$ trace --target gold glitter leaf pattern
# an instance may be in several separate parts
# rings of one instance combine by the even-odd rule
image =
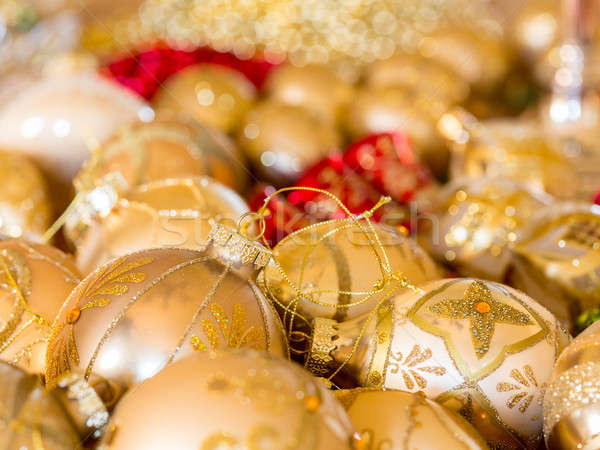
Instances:
[[[427,380],[420,374],[417,371],[435,375],[436,376],[443,376],[446,372],[446,368],[439,366],[423,366],[421,364],[431,359],[432,355],[431,349],[424,349],[418,345],[414,345],[411,351],[405,359],[400,352],[391,352],[389,367],[391,373],[396,374],[400,372],[407,390],[411,391],[417,386],[421,389],[427,388]]]
[[[154,257],[142,257],[129,262],[125,262],[130,257],[123,257],[99,269],[86,281],[85,286],[79,293],[76,300],[67,312],[63,322],[55,325],[49,338],[46,356],[46,381],[50,384],[60,375],[70,371],[73,365],[79,365],[79,356],[74,335],[74,325],[79,319],[83,311],[88,309],[105,307],[111,303],[111,299],[106,296],[121,296],[128,292],[130,284],[142,282],[146,278],[146,274],[142,272],[132,272],[133,270],[153,262]],[[84,301],[83,306],[78,306]]]
[[[511,306],[496,300],[484,282],[474,281],[467,288],[462,299],[445,299],[431,306],[430,311],[440,317],[450,319],[468,319],[470,323],[471,334],[475,352],[479,360],[488,352],[495,329],[496,323],[508,324],[518,326],[525,326],[533,323],[528,314],[519,311]]]
[[[263,330],[256,326],[247,327],[247,312],[241,304],[234,304],[231,320],[228,318],[223,306],[217,303],[211,303],[209,307],[212,317],[204,319],[201,326],[206,338],[208,341],[208,346],[198,335],[192,335],[190,343],[195,350],[200,351],[205,351],[210,348],[214,350],[220,348],[223,342],[225,346],[232,348],[248,347],[259,350],[262,349],[261,341],[265,338]]]
[[[538,383],[531,366],[525,365],[522,370],[512,369],[510,373],[511,378],[516,382],[499,382],[497,385],[497,392],[508,392],[512,393],[506,403],[508,408],[513,409],[518,405],[518,410],[523,414],[526,412],[537,394],[538,396],[538,402],[541,406],[544,391],[546,387],[546,383],[543,384],[537,393]],[[530,392],[531,388],[535,392]]]

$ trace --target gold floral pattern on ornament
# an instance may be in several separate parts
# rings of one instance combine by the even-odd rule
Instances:
[[[226,312],[223,306],[217,303],[210,303],[209,308],[213,317],[212,319],[204,319],[202,322],[202,328],[208,341],[208,346],[201,338],[196,335],[192,335],[189,342],[196,351],[207,351],[209,345],[212,350],[219,349],[222,345],[232,348],[248,347],[258,350],[262,349],[261,342],[264,338],[264,334],[260,328],[255,326],[248,327],[247,320],[247,313],[244,307],[240,304],[233,304],[233,313],[230,320],[227,316]]]
[[[511,378],[516,382],[499,382],[496,388],[498,392],[508,392],[512,394],[506,403],[508,408],[512,409],[518,406],[519,413],[525,414],[538,392],[538,403],[541,405],[547,384],[544,383],[540,386],[530,365],[524,365],[522,370],[512,369],[510,373]],[[536,390],[536,393],[529,393],[530,389]],[[535,417],[531,420],[536,420],[540,417]]]
[[[143,257],[124,264],[127,257],[122,257],[101,269],[86,283],[86,287],[80,290],[72,308],[67,311],[63,322],[54,326],[49,341],[46,359],[46,380],[49,384],[60,375],[71,370],[71,364],[79,365],[79,356],[74,335],[74,326],[78,321],[83,311],[93,308],[101,308],[110,304],[111,300],[108,296],[121,296],[127,293],[131,283],[138,284],[146,279],[146,273],[134,270],[150,263],[155,259],[151,257]],[[83,306],[78,306],[82,299],[88,300]]]
[[[420,365],[432,358],[432,352],[430,348],[424,349],[416,343],[406,358],[399,352],[391,352],[390,360],[394,362],[389,362],[389,368],[391,373],[396,374],[400,372],[403,378],[406,389],[410,391],[414,389],[416,384],[419,388],[424,389],[427,387],[427,380],[421,375],[417,371],[438,376],[443,376],[446,372],[446,368],[439,366],[426,366]]]

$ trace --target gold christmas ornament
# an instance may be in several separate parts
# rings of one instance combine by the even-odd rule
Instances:
[[[575,319],[581,312],[598,306],[598,294],[600,290],[600,279],[598,273],[600,265],[600,206],[583,203],[563,203],[546,207],[533,215],[528,226],[523,230],[522,239],[513,249],[514,256],[510,280],[512,285],[533,296],[560,319],[565,327],[572,328]]]
[[[270,99],[294,106],[300,106],[309,110],[323,120],[331,124],[337,124],[341,119],[343,110],[354,94],[352,85],[340,79],[332,67],[324,66],[312,66],[298,67],[288,64],[272,71],[267,80],[265,90]]]
[[[308,358],[319,362],[333,374],[341,372],[352,377],[361,386],[397,389],[413,392],[421,391],[429,398],[463,415],[477,429],[493,448],[535,448],[542,439],[542,398],[555,360],[569,338],[552,314],[535,301],[519,291],[493,282],[463,278],[433,281],[421,287],[420,292],[406,291],[390,298],[367,316],[339,324],[330,319],[317,319]]]
[[[47,245],[29,243],[19,239],[0,241],[0,292],[3,300],[0,304],[0,360],[13,364],[31,373],[38,374],[44,372],[46,344],[51,330],[52,322],[71,291],[80,282],[80,276],[71,258],[57,249]]]
[[[269,100],[259,103],[246,114],[238,135],[238,141],[245,153],[262,177],[274,183],[283,185],[293,183],[306,169],[319,161],[331,151],[339,149],[341,142],[340,136],[334,126],[312,114],[307,110],[298,106],[292,106]]]
[[[386,390],[374,388],[358,388],[354,389],[333,391],[348,413],[356,431],[355,435],[355,448],[368,450],[387,449],[407,450],[412,449],[484,450],[488,449],[487,444],[475,429],[461,416],[433,401],[427,399],[420,393],[411,393],[395,390]]]
[[[433,211],[433,216],[419,221],[419,242],[436,259],[449,264],[462,275],[480,276],[487,279],[499,281],[503,280],[511,259],[510,247],[521,239],[521,228],[536,210],[551,203],[552,198],[545,193],[532,191],[527,186],[501,178],[464,178],[456,180],[448,185],[441,191]]]
[[[308,448],[318,450],[350,450],[353,430],[347,415],[332,393],[321,383],[295,364],[263,353],[249,350],[224,352],[212,352],[188,357],[166,368],[158,374],[142,383],[123,398],[112,417],[106,434],[99,446],[99,450],[154,450],[172,448],[184,450],[232,448],[257,449]]]
[[[102,184],[85,194],[84,200],[77,202],[73,213],[66,221],[66,236],[75,244],[77,265],[84,274],[89,273],[101,264],[115,257],[146,248],[161,247],[177,247],[195,249],[205,249],[210,228],[209,220],[225,223],[234,224],[240,216],[249,210],[245,202],[236,192],[207,177],[189,178],[165,179],[142,184],[124,194],[119,195],[110,184]]]
[[[90,154],[90,148],[110,137],[120,127],[138,120],[146,121],[153,119],[154,113],[143,101],[126,89],[97,75],[87,74],[83,75],[66,75],[41,79],[25,89],[0,109],[0,146],[28,155],[37,163],[47,176],[59,209],[64,208],[68,201],[72,180]]]
[[[446,172],[448,161],[448,150],[442,138],[437,132],[435,125],[440,116],[447,111],[449,104],[443,99],[436,96],[432,97],[421,92],[398,87],[366,87],[358,90],[348,108],[344,123],[346,132],[354,139],[359,139],[367,135],[402,130],[408,134],[411,144],[423,162],[430,166],[433,172],[439,175]]]
[[[237,129],[240,121],[251,106],[256,96],[256,89],[252,83],[240,73],[232,69],[222,66],[210,64],[200,64],[191,66],[179,72],[168,79],[156,96],[153,103],[158,111],[163,112],[186,113],[201,122],[214,127],[226,133],[230,133]]]
[[[574,165],[566,153],[566,146],[557,138],[552,139],[539,130],[539,126],[532,122],[510,119],[496,119],[479,122],[471,115],[462,109],[456,109],[444,115],[438,123],[438,128],[449,141],[452,148],[450,170],[451,178],[491,176],[498,176],[514,180],[529,185],[532,189],[544,191],[558,198],[571,199],[577,195],[577,183],[564,183],[565,179],[577,179]]]
[[[376,61],[366,68],[365,79],[367,86],[374,88],[398,87],[423,93],[428,96],[441,98],[450,104],[459,103],[465,100],[469,93],[469,85],[446,67],[419,54],[398,53],[388,59]]]
[[[290,339],[296,348],[304,348],[304,342],[300,337],[305,333],[309,334],[315,317],[330,318],[340,322],[358,317],[370,311],[386,296],[405,287],[404,280],[416,285],[442,277],[442,272],[425,252],[411,239],[389,227],[373,223],[357,223],[351,218],[322,222],[299,230],[282,239],[273,249],[273,262],[266,267],[259,277],[259,284],[269,299],[280,308],[285,326],[291,333]]]
[[[47,390],[38,375],[29,375],[25,372],[4,362],[0,362],[0,425],[0,448],[8,450],[21,450],[25,449],[42,450],[80,450],[84,439],[94,436],[97,438],[108,421],[108,413],[101,400],[90,385],[84,382],[76,373],[61,379],[59,384],[54,390]]]
[[[142,123],[123,128],[100,148],[85,165],[83,170],[78,174],[75,185],[84,188],[93,185],[95,181],[111,172],[120,172],[128,186],[132,188],[141,184],[163,179],[206,175],[240,192],[244,190],[248,181],[248,174],[244,167],[243,157],[232,141],[220,132],[192,120],[177,117],[176,119],[157,120],[147,123]]]
[[[600,387],[598,381],[600,377],[600,323],[596,322],[589,327],[568,345],[557,360],[547,389],[544,398],[544,433],[547,446],[550,450],[592,450],[600,447],[600,427],[597,419],[600,408]]]
[[[39,241],[46,230],[51,224],[53,216],[49,190],[45,180],[38,168],[26,158],[18,154],[0,150],[0,178],[1,182],[0,189],[0,233],[13,238],[24,237],[31,241]]]
[[[453,70],[463,80],[469,83],[475,90],[484,91],[490,91],[496,88],[503,79],[510,68],[510,60],[507,49],[497,33],[475,28],[454,27],[436,31],[422,40],[419,46],[420,53],[437,62]]]
[[[267,262],[270,255],[264,248],[217,224],[209,240],[214,243],[204,252],[181,249],[151,249],[132,253],[104,264],[84,279],[69,297],[58,317],[48,344],[46,372],[46,380],[51,385],[63,374],[75,369],[82,370],[87,381],[93,373],[125,389],[151,376],[173,361],[195,352],[206,352],[221,348],[248,347],[287,357],[288,351],[284,332],[276,312],[253,282],[255,267],[259,268]]]

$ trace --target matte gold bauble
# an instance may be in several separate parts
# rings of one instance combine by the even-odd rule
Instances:
[[[506,46],[499,37],[486,32],[464,28],[455,27],[437,31],[424,38],[420,44],[419,49],[422,54],[435,61],[452,69],[463,80],[471,84],[474,89],[481,91],[490,91],[497,87],[508,71],[510,62]]]
[[[514,249],[513,269],[511,273],[511,284],[531,295],[555,314],[567,328],[572,328],[575,319],[581,312],[598,306],[598,293],[600,289],[600,280],[598,273],[600,266],[600,210],[599,206],[582,203],[563,203],[546,207],[532,216],[528,225],[523,231],[522,240]]]
[[[488,450],[487,444],[475,429],[461,416],[433,401],[427,399],[420,393],[412,393],[396,390],[386,390],[374,388],[358,388],[354,389],[333,391],[346,410],[355,428],[355,448],[360,449],[375,449],[406,450],[411,449]]]
[[[248,210],[246,203],[238,194],[225,186],[207,177],[167,179],[143,184],[120,196],[108,212],[87,216],[83,209],[67,221],[66,234],[75,245],[77,265],[84,274],[89,273],[101,264],[112,258],[145,248],[162,247],[176,247],[196,249],[202,249],[206,246],[211,220],[232,224],[236,223],[237,219]],[[89,200],[102,204],[103,198]]]
[[[268,449],[350,450],[353,430],[347,415],[332,393],[320,382],[293,363],[258,352],[246,350],[194,355],[172,365],[141,384],[120,402],[110,422],[107,433],[99,446],[99,450],[156,450],[170,448],[185,450],[214,450],[223,448]]]
[[[430,254],[440,261],[448,263],[461,274],[467,276],[478,276],[492,280],[501,281],[505,275],[511,259],[510,247],[520,240],[522,227],[536,210],[551,203],[552,199],[549,195],[531,190],[526,186],[501,178],[462,178],[451,183],[442,190],[433,209],[433,216],[419,220],[419,241]]]
[[[71,181],[90,154],[90,148],[94,143],[103,141],[113,135],[116,129],[134,121],[151,119],[154,113],[143,101],[126,89],[97,75],[87,74],[50,77],[37,81],[21,92],[0,109],[0,146],[28,155],[42,168],[50,183],[57,206],[60,210],[66,205],[71,189]]]
[[[308,359],[325,359],[331,370],[339,368],[363,387],[379,387],[424,393],[427,397],[461,413],[477,429],[493,448],[535,448],[542,439],[542,398],[555,360],[568,341],[568,335],[560,327],[554,316],[533,299],[505,285],[468,278],[433,281],[422,286],[419,293],[408,291],[392,297],[380,306],[374,315],[338,324],[330,319],[317,319]]]
[[[372,224],[382,246],[377,246],[375,233],[363,222],[362,229],[349,218],[318,223],[292,233],[280,241],[273,249],[273,259],[277,262],[267,266],[259,277],[259,284],[266,294],[281,310],[286,328],[300,330],[309,333],[315,317],[333,318],[339,322],[357,317],[371,310],[387,295],[396,290],[402,290],[400,283],[392,282],[387,286],[376,287],[377,283],[383,282],[386,273],[385,266],[389,264],[389,276],[405,277],[413,286],[442,277],[441,271],[426,253],[411,239],[384,225]]]
[[[290,105],[304,107],[328,123],[333,124],[339,122],[343,109],[349,102],[353,94],[352,85],[341,80],[331,68],[324,66],[307,66],[299,67],[288,64],[270,72],[265,88],[269,98]]]
[[[561,354],[556,363],[547,389],[544,398],[544,431],[547,447],[551,450],[592,450],[600,447],[600,425],[597,420],[600,409],[600,385],[598,381],[600,377],[600,323],[596,322],[589,327],[568,345]]]
[[[345,123],[345,128],[349,135],[356,139],[362,138],[367,135],[401,130],[407,133],[411,143],[422,160],[438,175],[445,173],[448,162],[449,153],[441,137],[436,130],[436,122],[439,118],[448,108],[449,104],[442,99],[406,89],[397,87],[366,87],[357,91],[348,108]]]
[[[97,437],[108,420],[108,414],[102,402],[93,389],[76,374],[72,374],[60,380],[60,386],[52,390],[46,390],[39,375],[30,375],[16,367],[3,362],[0,362],[0,436],[0,448],[7,450],[22,450],[27,449],[42,450],[80,450],[85,439],[93,436]]]
[[[52,223],[52,205],[50,199],[50,194],[45,180],[38,168],[26,158],[15,153],[0,151],[0,233],[15,238],[23,237],[33,241],[39,241],[43,234]]]
[[[565,199],[574,198],[577,193],[577,183],[564,183],[564,179],[576,179],[575,167],[566,154],[566,146],[557,138],[550,138],[540,130],[536,123],[510,119],[495,119],[477,123],[475,118],[464,111],[458,110],[441,117],[440,126],[443,134],[450,140],[452,149],[450,169],[452,178],[466,177],[499,176],[529,185],[532,189],[544,191],[558,198]]]
[[[374,88],[398,87],[423,93],[432,97],[441,97],[451,104],[464,101],[469,93],[469,85],[446,67],[421,55],[414,55],[403,53],[398,53],[390,58],[376,61],[369,66],[365,75],[367,86]]]
[[[188,67],[169,78],[158,93],[153,102],[158,111],[173,112],[184,112],[201,122],[227,133],[231,132],[238,128],[239,123],[255,99],[256,91],[255,86],[239,72],[222,66],[209,64],[202,64]]]
[[[50,333],[53,320],[72,290],[79,282],[81,278],[71,258],[57,249],[47,245],[28,243],[22,239],[0,241],[0,295],[3,299],[0,305],[0,359],[18,366],[31,373],[43,373],[45,365],[45,355],[47,339]]]
[[[149,249],[129,254],[102,265],[82,281],[72,293],[58,316],[49,341],[47,354],[46,379],[51,385],[61,375],[75,369],[82,370],[86,380],[93,374],[111,381],[122,388],[127,388],[151,376],[173,361],[195,352],[206,352],[221,348],[251,347],[281,356],[287,356],[287,343],[281,323],[274,309],[258,289],[246,271],[251,269],[255,258],[262,258],[266,255],[261,247],[251,243],[247,245],[239,241],[229,243],[231,251],[238,260],[220,257],[212,247],[203,252],[181,249]],[[225,236],[224,243],[233,236]]]
[[[120,129],[117,134],[104,144],[97,155],[94,155],[77,177],[76,185],[89,184],[111,172],[119,172],[130,188],[149,182],[163,179],[206,175],[240,192],[246,188],[248,177],[241,153],[227,137],[218,131],[192,120],[178,118],[138,124]]]
[[[292,183],[309,167],[317,163],[332,150],[338,149],[340,144],[340,137],[333,125],[321,120],[302,107],[286,105],[275,101],[266,100],[256,105],[246,116],[240,128],[238,140],[245,153],[254,165],[257,171],[266,179],[277,184],[287,184]]]

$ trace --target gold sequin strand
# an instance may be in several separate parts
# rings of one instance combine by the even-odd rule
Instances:
[[[264,51],[266,58],[276,61],[286,54],[294,65],[316,64],[348,59],[365,63],[389,57],[397,50],[414,51],[423,43],[424,35],[440,28],[454,24],[490,24],[482,19],[491,17],[485,2],[464,0],[423,0],[416,2],[409,0],[388,1],[384,0],[347,0],[339,2],[324,2],[320,0],[201,0],[146,0],[140,11],[143,34],[162,37],[175,43],[186,43],[193,46],[208,45],[219,51],[231,51],[243,58],[252,57],[256,51]]]

